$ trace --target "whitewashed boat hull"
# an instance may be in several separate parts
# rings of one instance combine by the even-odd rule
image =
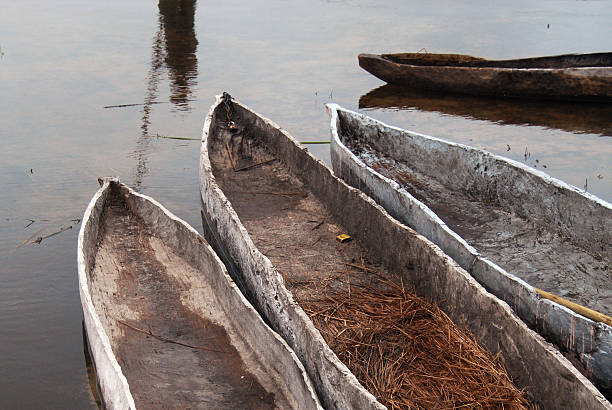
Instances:
[[[317,396],[301,363],[283,339],[269,328],[241,293],[210,246],[195,230],[151,198],[137,193],[112,178],[105,178],[86,209],[78,240],[78,271],[80,295],[84,314],[84,323],[90,353],[95,366],[97,381],[105,408],[114,409],[157,407],[171,408],[178,407],[207,408],[234,400],[226,397],[232,394],[249,394],[249,387],[234,385],[242,380],[262,385],[276,396],[254,397],[264,407],[270,407],[274,403],[281,407],[321,409]],[[128,304],[115,311],[101,300],[105,295],[118,294],[123,290],[119,287],[100,290],[100,283],[106,280],[106,272],[97,268],[108,260],[96,261],[102,253],[98,248],[103,246],[107,228],[103,222],[112,188],[125,197],[131,212],[128,219],[143,221],[152,238],[151,242],[175,251],[167,254],[155,254],[152,265],[176,266],[176,270],[170,274],[180,282],[177,286],[171,279],[164,287],[178,287],[176,301],[185,305],[185,312],[193,316],[187,324],[192,327],[202,327],[201,332],[211,338],[219,337],[212,329],[223,326],[233,346],[207,348],[207,337],[199,338],[193,343],[205,346],[193,346],[153,334],[163,331],[129,325],[150,313]],[[159,364],[155,360],[161,349],[169,349],[169,356],[181,360],[165,362],[171,369],[153,368],[153,378],[137,381],[132,370],[134,363],[144,362],[146,367]],[[214,361],[202,361],[205,353],[208,360],[218,353],[220,362],[234,360],[235,353],[240,357],[244,366],[238,375],[231,375],[224,379],[215,379]],[[138,347],[158,337],[162,341],[151,351],[130,351],[121,341],[128,337],[140,338],[135,342]],[[155,390],[162,390],[161,398],[151,404],[139,389],[143,385]],[[137,276],[138,272],[125,267],[120,260],[111,260],[118,270]],[[207,378],[182,373],[190,371],[190,366],[203,368]],[[148,269],[146,276],[165,275],[162,269]],[[163,391],[169,383],[177,383],[176,391]],[[188,334],[188,330],[182,329],[175,337]],[[174,331],[179,324],[167,323]],[[243,398],[237,397],[235,402],[244,404]],[[162,314],[169,306],[160,306]],[[168,373],[173,380],[163,380]],[[222,323],[228,317],[231,323]],[[142,279],[134,276],[133,281]]]
[[[543,407],[556,408],[610,408],[609,404],[599,391],[554,348],[517,318],[508,305],[489,293],[433,243],[391,217],[385,210],[364,194],[335,177],[323,163],[315,158],[290,135],[271,122],[232,99],[232,110],[247,123],[250,135],[259,136],[273,155],[317,197],[354,239],[380,257],[384,266],[400,275],[408,286],[413,286],[421,296],[437,301],[454,322],[474,333],[478,341],[488,349],[502,354],[506,367],[519,386],[527,390],[530,398]],[[220,256],[243,291],[276,331],[280,333],[294,349],[309,372],[325,408],[378,408],[382,407],[357,381],[324,342],[319,333],[285,286],[284,280],[267,257],[258,250],[235,210],[216,180],[209,155],[210,145],[217,127],[228,127],[225,107],[223,98],[219,95],[206,117],[202,140],[200,171],[200,184],[205,235]]]
[[[491,174],[499,181],[498,188],[502,193],[493,192],[493,196],[514,198],[514,211],[561,227],[591,252],[600,253],[599,258],[609,258],[612,251],[612,205],[519,163],[472,148],[392,127],[358,113],[344,109],[333,103],[326,107],[331,117],[331,155],[334,172],[349,184],[362,190],[385,208],[389,213],[428,238],[470,273],[489,291],[508,303],[527,324],[550,341],[578,358],[589,375],[606,394],[610,394],[612,386],[612,327],[604,323],[596,322],[550,300],[540,297],[532,285],[483,256],[461,236],[451,229],[438,215],[399,184],[366,164],[342,142],[348,132],[375,140],[383,134],[394,152],[419,152],[418,158],[432,167],[439,161],[439,174],[452,173],[453,185],[462,187],[481,183],[496,186],[487,180]],[[423,154],[428,151],[434,152],[439,156]],[[452,157],[454,167],[449,166]],[[600,289],[605,296],[606,289]]]

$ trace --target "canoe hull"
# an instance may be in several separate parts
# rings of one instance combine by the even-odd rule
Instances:
[[[88,340],[89,350],[95,367],[102,400],[106,408],[115,409],[136,408],[129,385],[113,352],[110,341],[92,301],[89,289],[87,273],[94,262],[95,256],[91,250],[95,249],[105,202],[110,192],[109,187],[110,181],[106,181],[103,187],[96,192],[84,214],[78,240],[78,264],[79,290],[83,311],[85,328]]]
[[[212,171],[212,166],[209,158],[208,141],[216,126],[217,110],[223,110],[223,101],[221,96],[217,96],[216,102],[209,111],[205,121],[202,140],[200,164],[200,187],[202,206],[202,215],[204,236],[226,265],[232,277],[250,301],[262,315],[272,328],[280,334],[294,350],[306,368],[315,386],[324,407],[332,409],[385,409],[368,391],[364,389],[347,367],[338,359],[303,310],[295,301],[292,294],[286,289],[283,279],[267,257],[262,254],[254,244],[231,204],[217,183]],[[276,140],[283,143],[284,156],[295,158],[296,150],[301,150],[291,136],[270,121],[255,114],[248,109],[234,102],[233,107],[251,120],[253,128],[264,130]],[[308,161],[312,158],[301,158]]]
[[[489,351],[502,353],[507,369],[520,387],[525,387],[536,402],[546,407],[611,408],[601,393],[558,352],[516,317],[508,305],[489,293],[436,246],[411,229],[399,223],[366,195],[335,177],[327,167],[276,125],[234,101],[232,106],[249,119],[249,128],[252,135],[262,136],[274,156],[280,159],[293,175],[298,176],[311,193],[325,204],[334,219],[360,244],[379,257],[386,268],[397,273],[408,286],[414,286],[418,294],[430,300],[437,301],[455,323],[470,330]],[[208,140],[214,131],[216,111],[221,103],[219,98],[209,113],[204,128],[200,177],[204,230],[218,233],[212,242],[224,259],[230,260],[240,281],[258,309],[295,350],[312,377],[325,407],[333,408],[380,408],[380,404],[363,400],[368,397],[355,385],[351,385],[354,378],[328,349],[309,320],[284,286],[282,278],[270,262],[254,245],[246,229],[216,182],[208,155]],[[276,302],[270,303],[270,297],[261,295],[275,295]],[[220,111],[219,118],[225,118],[225,111]]]
[[[117,317],[125,308],[115,311],[113,317],[100,301],[100,297],[111,290],[98,291],[96,281],[107,280],[96,276],[106,273],[97,269],[96,247],[100,238],[101,221],[105,216],[105,203],[111,189],[117,189],[125,195],[128,206],[135,214],[129,218],[144,220],[151,232],[151,244],[161,244],[153,262],[178,268],[170,273],[178,282],[168,282],[165,288],[180,289],[174,300],[183,303],[189,316],[188,324],[206,334],[193,343],[208,343],[203,347],[181,344],[165,338],[161,346],[169,346],[168,358],[179,358],[168,371],[178,382],[177,391],[154,400],[154,406],[183,406],[187,400],[190,407],[208,407],[212,403],[255,403],[258,399],[261,406],[269,406],[273,400],[291,408],[321,408],[311,383],[301,363],[283,339],[266,325],[229,277],[222,263],[202,237],[191,227],[150,198],[135,192],[111,179],[106,179],[87,209],[79,237],[79,284],[85,320],[85,328],[104,403],[109,408],[135,408],[139,397],[142,403],[143,392],[138,390],[144,381],[134,383],[134,362],[145,362],[147,369],[157,365],[157,356],[165,354],[158,348],[142,357],[143,350],[127,350],[126,344],[119,344],[118,329],[108,325],[116,322],[122,325],[119,329],[138,339],[136,345],[145,349],[149,341],[158,337],[142,335],[143,330],[128,323],[147,316],[148,312],[127,311],[128,318]],[[162,389],[176,380],[163,380],[168,370],[154,368],[155,380],[144,380],[145,385],[155,386],[162,381]],[[238,362],[243,378],[221,372],[213,367],[221,359],[228,369]],[[169,325],[177,338],[184,338],[191,333],[177,321]],[[248,389],[259,392],[273,391],[274,396],[247,397]],[[194,379],[191,366],[201,367],[208,376]],[[152,278],[164,277],[161,271],[149,270]],[[240,386],[240,380],[252,380],[251,388]],[[175,249],[177,253],[161,253],[164,246]],[[215,346],[216,340],[228,342],[223,346]],[[200,364],[206,354],[206,367]],[[229,397],[240,391],[241,396]],[[154,327],[156,333],[165,331]],[[236,353],[242,361],[235,361]],[[170,307],[164,307],[162,311],[169,311]],[[226,330],[219,333],[222,326]]]
[[[568,186],[541,173],[525,173],[526,166],[470,148],[388,126],[380,122],[342,108],[331,103],[327,108],[331,115],[331,155],[334,172],[352,186],[357,187],[365,192],[397,218],[415,229],[436,244],[472,275],[489,291],[508,303],[527,324],[553,343],[575,354],[601,389],[609,394],[612,377],[612,328],[604,323],[597,323],[549,300],[541,298],[531,285],[487,259],[455,232],[428,207],[405,190],[396,182],[369,167],[345,146],[339,136],[340,118],[355,133],[365,135],[379,135],[383,133],[397,137],[397,150],[418,150],[417,146],[446,152],[446,156],[439,155],[433,158],[452,157],[451,151],[461,152],[456,156],[469,155],[472,150],[476,159],[465,168],[476,169],[476,163],[493,174],[503,173],[501,179],[509,182],[502,188],[510,190],[514,184],[526,187],[525,191],[531,198],[520,198],[516,192],[507,194],[523,209],[516,208],[513,212],[529,214],[545,223],[567,227],[569,235],[575,235],[577,240],[583,239],[583,245],[595,253],[609,253],[611,248],[601,248],[602,244],[609,244],[609,230],[605,228],[609,223],[610,207],[605,202]],[[452,168],[458,176],[462,168],[457,160]],[[562,215],[563,209],[572,209],[571,216]],[[542,187],[534,190],[534,182],[539,179]],[[555,197],[559,203],[550,203],[546,198]],[[555,211],[560,212],[553,220],[547,220]],[[455,186],[464,186],[465,182],[454,181]],[[534,203],[539,203],[538,210],[529,206]],[[544,203],[551,208],[549,212],[542,208]],[[541,200],[532,199],[534,195],[542,195]],[[475,181],[477,177],[469,177],[469,181]],[[451,169],[445,165],[440,168]],[[399,142],[403,136],[405,142]]]
[[[384,55],[360,54],[358,58],[360,67],[388,83],[414,88],[430,90],[447,91],[458,93],[521,98],[612,102],[612,67],[543,68],[473,67],[451,66],[426,66],[397,63]]]

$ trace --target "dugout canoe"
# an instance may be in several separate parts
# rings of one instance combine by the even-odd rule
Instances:
[[[489,293],[463,269],[431,242],[392,217],[369,197],[335,177],[329,168],[315,158],[287,132],[224,93],[219,95],[206,116],[202,139],[200,166],[200,182],[204,235],[224,262],[233,278],[256,308],[295,351],[310,375],[324,407],[332,409],[380,409],[384,407],[360,383],[329,347],[299,304],[303,296],[295,284],[301,281],[321,279],[330,270],[365,256],[376,259],[381,267],[394,274],[428,300],[437,301],[454,322],[471,331],[480,343],[492,352],[501,354],[508,371],[518,386],[525,389],[532,400],[543,407],[612,408],[603,395],[552,346],[518,319],[507,304]],[[346,245],[335,241],[338,233],[346,233],[354,239]]]
[[[457,93],[525,98],[612,102],[612,52],[586,54],[574,54],[505,60],[491,60],[467,55],[422,53],[372,54],[358,54],[359,65],[365,70],[387,83],[422,89],[448,91]]]
[[[281,337],[270,329],[243,296],[210,246],[194,229],[151,198],[133,191],[115,178],[100,179],[101,186],[86,209],[78,239],[78,278],[87,339],[105,409],[158,408],[268,408],[321,409],[313,387],[301,363]]]
[[[334,172],[352,186],[359,188],[381,205],[393,216],[434,242],[481,283],[489,291],[508,303],[527,324],[582,364],[585,372],[609,398],[612,386],[612,278],[612,205],[590,194],[518,162],[478,149],[393,127],[330,103],[327,107],[331,117],[331,156]],[[571,310],[543,297],[536,287],[576,303]],[[582,306],[597,310],[592,312]]]

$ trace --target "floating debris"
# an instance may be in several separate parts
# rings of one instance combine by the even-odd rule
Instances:
[[[125,104],[113,105],[104,106],[103,108],[105,109],[114,108],[123,108],[128,107],[141,106],[155,104],[164,104],[169,102],[158,102],[152,101],[154,102],[147,102],[146,104],[142,103]]]
[[[30,243],[35,243],[39,244],[40,243],[45,239],[49,238],[63,232],[67,230],[72,229],[72,225],[69,225],[71,226],[60,228],[61,229],[48,235],[42,236],[37,238]]]
[[[186,137],[169,136],[157,134],[154,136],[153,137],[166,139],[183,140],[191,140],[198,141],[202,140],[200,138]]]

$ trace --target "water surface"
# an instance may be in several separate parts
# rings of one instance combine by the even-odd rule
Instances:
[[[224,90],[293,133],[300,140],[329,140],[329,122],[323,104],[332,101],[401,127],[485,148],[529,164],[610,201],[612,197],[612,143],[609,108],[557,108],[544,104],[466,99],[450,109],[434,96],[420,96],[417,103],[402,101],[402,96],[388,104],[361,104],[384,84],[358,67],[356,54],[405,51],[456,52],[497,59],[580,52],[612,51],[612,3],[608,1],[472,2],[356,1],[234,1],[218,2],[162,0],[157,3],[148,1],[0,0],[0,189],[0,408],[95,408],[85,365],[81,327],[82,316],[76,276],[76,237],[84,209],[97,187],[97,176],[118,174],[125,183],[156,198],[199,230],[198,166],[199,142],[169,139],[156,136],[200,138],[205,113],[216,95]],[[309,149],[327,161],[328,146],[315,144]],[[27,240],[45,236],[67,229],[36,244],[19,245]],[[560,117],[561,121],[547,120],[542,117]]]

